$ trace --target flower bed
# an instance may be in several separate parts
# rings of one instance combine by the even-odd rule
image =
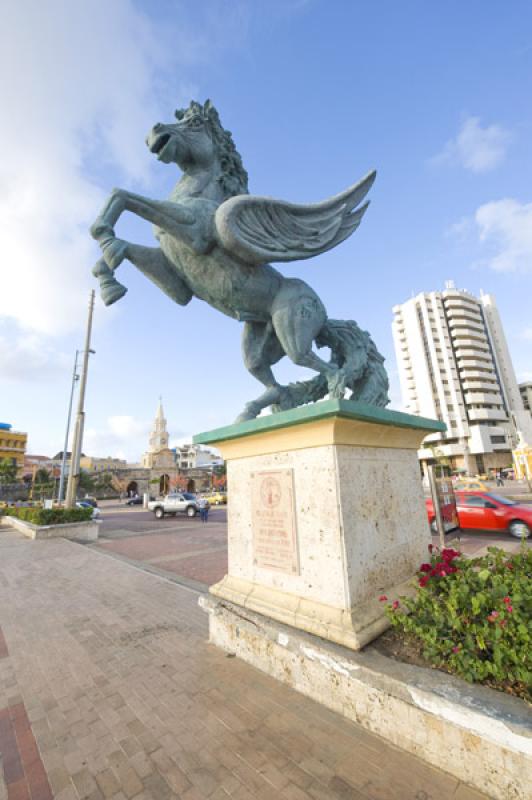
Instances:
[[[45,509],[41,507],[5,507],[0,512],[7,516],[12,516],[27,522],[40,526],[83,522],[92,520],[93,508],[59,508]]]
[[[418,589],[413,597],[403,597],[389,601],[383,594],[380,599],[387,604],[387,613],[392,625],[405,641],[406,646],[398,650],[416,651],[431,665],[458,675],[469,682],[480,682],[532,701],[531,627],[532,601],[531,579],[532,571],[532,551],[524,546],[520,553],[510,557],[501,549],[490,547],[486,556],[468,559],[452,548],[439,550],[430,546],[430,561],[421,565],[417,575]]]

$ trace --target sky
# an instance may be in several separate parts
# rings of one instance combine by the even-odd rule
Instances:
[[[448,279],[476,294],[482,289],[496,297],[519,381],[532,380],[532,108],[532,7],[529,2],[390,0],[217,0],[27,0],[1,1],[0,88],[3,121],[0,139],[0,420],[29,433],[28,452],[51,456],[62,450],[75,349],[82,349],[90,289],[99,287],[90,272],[100,253],[87,231],[114,186],[162,200],[180,177],[176,166],[159,163],[147,150],[144,137],[155,122],[172,122],[175,108],[210,97],[233,136],[250,178],[249,192],[295,202],[317,202],[339,192],[376,167],[370,208],[357,232],[343,244],[316,259],[277,266],[285,275],[303,278],[318,292],[333,319],[354,319],[371,334],[387,362],[393,408],[402,408],[391,331],[392,307],[419,292],[443,289]],[[173,444],[191,440],[192,434],[229,424],[262,388],[241,364],[241,325],[196,299],[184,308],[176,305],[126,261],[115,275],[129,290],[123,299],[107,309],[97,295],[86,399],[85,454],[140,459],[161,395]],[[150,224],[125,213],[116,226],[121,239],[155,245]],[[285,359],[274,368],[282,383],[310,375]]]

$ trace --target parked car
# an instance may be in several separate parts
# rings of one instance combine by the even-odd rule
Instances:
[[[98,505],[96,498],[89,496],[84,497],[81,502],[87,503],[88,504],[97,509]]]
[[[138,495],[137,495],[127,499],[126,504],[126,505],[130,506],[137,505],[142,505],[143,501],[143,497]]]
[[[488,488],[484,482],[478,478],[459,478],[453,485],[454,491],[489,491]]]
[[[195,495],[186,492],[169,494],[161,500],[152,501],[148,503],[148,509],[154,512],[155,517],[159,519],[163,518],[166,514],[173,515],[180,513],[184,514],[189,517],[195,517],[198,512],[199,508]]]
[[[532,505],[521,504],[495,493],[489,492],[468,491],[464,492],[456,492],[457,511],[460,528],[466,530],[478,530],[506,532],[518,538],[528,538],[532,530]],[[426,499],[426,505],[429,522],[433,528],[435,517],[432,500]]]
[[[217,491],[209,494],[205,495],[205,499],[208,501],[209,505],[219,505],[227,503],[227,492]]]
[[[99,508],[95,508],[91,503],[85,499],[77,502],[76,506],[80,508],[92,508],[92,519],[96,519],[100,516],[100,512]]]

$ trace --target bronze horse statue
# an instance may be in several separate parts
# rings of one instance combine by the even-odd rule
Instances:
[[[262,395],[246,405],[237,422],[253,418],[269,405],[275,410],[284,410],[325,397],[341,398],[350,389],[352,398],[379,406],[388,404],[388,381],[382,358],[368,333],[361,330],[355,322],[328,319],[324,305],[313,289],[300,279],[286,278],[268,263],[306,259],[325,252],[349,237],[357,228],[370,202],[361,204],[376,177],[374,171],[343,192],[323,202],[311,205],[300,205],[248,194],[247,175],[229,131],[225,130],[211,101],[202,105],[193,101],[188,108],[176,111],[176,123],[154,125],[146,140],[149,150],[164,164],[176,163],[184,173],[166,200],[158,201],[115,188],[90,230],[104,253],[93,272],[100,280],[103,301],[109,306],[128,291],[114,277],[113,272],[126,258],[178,304],[186,306],[195,295],[221,312],[244,323],[242,348],[245,366],[266,388]],[[160,247],[147,247],[120,240],[113,229],[123,211],[130,211],[152,223]],[[285,355],[299,366],[309,367],[319,373],[315,378],[281,387],[270,368]],[[331,349],[331,360],[325,361],[313,349],[313,343]]]

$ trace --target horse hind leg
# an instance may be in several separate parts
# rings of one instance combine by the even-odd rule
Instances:
[[[282,358],[284,353],[276,336],[271,322],[266,323],[246,322],[244,326],[242,345],[244,363],[249,372],[266,387],[266,391],[254,400],[247,403],[235,422],[241,422],[256,418],[261,410],[270,405],[278,404],[282,402],[283,387],[278,384],[272,372],[271,366]]]
[[[317,297],[304,295],[277,309],[272,316],[273,323],[277,336],[285,353],[294,364],[312,369],[326,377],[330,397],[343,398],[348,378],[336,364],[327,362],[315,353],[312,348],[313,343],[327,319],[325,309]]]

